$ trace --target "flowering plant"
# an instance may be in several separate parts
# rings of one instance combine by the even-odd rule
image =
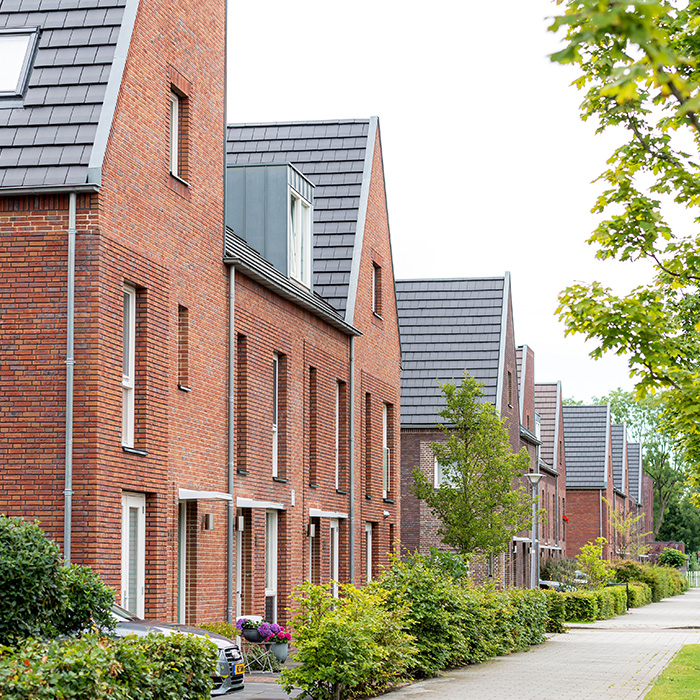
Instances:
[[[562,516],[563,521],[567,523],[569,522],[569,518],[565,515]]]
[[[262,620],[254,620],[247,618],[242,617],[237,619],[236,626],[240,632],[244,629],[258,629],[263,622]]]
[[[270,636],[266,640],[267,642],[274,643],[289,643],[291,639],[291,633],[283,627],[275,623],[269,624],[270,632]]]

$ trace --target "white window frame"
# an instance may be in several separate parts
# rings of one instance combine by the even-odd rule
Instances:
[[[366,580],[368,583],[372,581],[373,573],[373,559],[372,555],[373,549],[373,524],[370,522],[366,522],[365,527],[366,560]]]
[[[339,594],[339,520],[333,517],[330,521],[329,533],[330,535],[330,580],[332,597],[337,598]]]
[[[170,171],[172,175],[179,177],[180,162],[179,157],[180,133],[180,98],[178,94],[171,90],[170,95]]]
[[[22,28],[0,30],[0,63],[3,67],[2,74],[0,78],[0,97],[14,97],[22,95],[27,82],[30,67],[38,38],[38,30]]]
[[[122,376],[122,446],[134,448],[135,418],[135,346],[136,324],[136,291],[134,287],[124,284],[123,291],[123,323],[122,346],[123,369]]]
[[[267,509],[266,514],[265,547],[265,588],[266,604],[269,597],[273,599],[272,605],[273,619],[267,620],[269,623],[277,622],[278,572],[278,511],[273,509]]]
[[[144,617],[145,607],[145,558],[146,496],[142,493],[133,493],[123,492],[122,497],[122,531],[121,554],[121,606],[140,617]],[[130,523],[130,516],[133,512],[136,516],[136,525],[135,542],[132,542]],[[135,579],[133,594],[129,593],[129,580],[132,573]],[[133,558],[135,565],[135,571],[129,566]],[[135,544],[135,552],[132,552],[132,544]]]
[[[187,501],[179,501],[178,508],[178,620],[179,624],[186,624],[186,616],[187,554]]]
[[[296,280],[308,288],[311,286],[311,256],[312,208],[310,203],[296,191],[289,188],[289,215],[288,272],[290,277]]]
[[[274,352],[273,357],[272,366],[273,370],[272,385],[272,453],[271,468],[273,477],[278,477],[279,457],[279,390],[280,386],[279,377],[280,356]]]
[[[384,499],[388,498],[391,490],[391,451],[388,442],[388,419],[389,407],[387,403],[383,403],[382,424],[382,480],[383,486],[382,491]]]
[[[443,476],[442,467],[438,460],[437,455],[434,458],[434,488],[438,489],[441,485],[443,480]]]

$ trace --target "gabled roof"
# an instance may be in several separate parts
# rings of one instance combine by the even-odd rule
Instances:
[[[541,416],[540,429],[540,435],[542,442],[540,450],[540,459],[556,471],[557,466],[555,458],[556,424],[560,398],[559,387],[558,383],[549,383],[545,384],[535,384],[535,409]]]
[[[624,425],[613,425],[611,428],[611,438],[613,466],[613,484],[615,489],[619,492],[626,495],[625,488],[625,476],[627,456],[627,446],[626,429]]]
[[[566,466],[566,489],[606,489],[608,475],[608,459],[610,446],[608,441],[610,418],[608,405],[563,405],[563,416]]]
[[[99,186],[101,168],[135,16],[138,0],[3,0],[0,4],[0,28],[40,27],[39,43],[23,100],[4,98],[0,101],[0,193],[5,194],[15,191]]]
[[[226,165],[271,164],[291,163],[314,184],[314,217],[313,288],[351,323],[354,297],[365,218],[375,138],[379,121],[374,117],[370,119],[229,125],[227,130]]]
[[[642,503],[641,485],[642,481],[642,452],[640,443],[630,443],[627,445],[629,476],[629,487],[630,495],[638,504]]]
[[[508,275],[495,278],[413,280],[396,280],[397,307],[402,351],[402,380],[401,417],[402,425],[407,427],[432,426],[439,420],[437,413],[444,404],[438,383],[449,381],[460,383],[465,370],[473,377],[484,384],[485,399],[496,404],[501,368],[505,331],[504,315],[507,311]]]

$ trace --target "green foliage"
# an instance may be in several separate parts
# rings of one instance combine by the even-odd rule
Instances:
[[[652,602],[657,602],[666,597],[676,595],[687,590],[688,583],[686,578],[673,568],[643,564],[631,561],[623,561],[615,564],[615,579],[620,582],[632,581],[645,583],[651,589]]]
[[[3,700],[36,700],[60,698],[65,700],[209,700],[217,654],[216,647],[205,640],[187,635],[133,637],[118,639],[100,637],[94,634],[86,634],[81,637],[48,641],[27,638],[15,647],[0,647],[0,692]]]
[[[652,597],[651,588],[646,583],[640,582],[628,582],[628,586],[630,603],[630,607],[635,608],[644,606],[652,602]]]
[[[580,553],[576,558],[579,568],[586,576],[588,580],[587,588],[596,588],[607,582],[612,577],[611,564],[602,558],[602,553],[603,547],[608,541],[602,537],[597,537],[594,543],[589,542],[581,548]]]
[[[416,468],[413,473],[414,478],[413,493],[427,504],[439,521],[438,533],[445,545],[466,554],[478,552],[482,554],[497,553],[506,549],[514,532],[526,528],[530,520],[530,500],[524,488],[513,488],[514,480],[528,469],[529,457],[524,447],[517,455],[512,452],[507,431],[493,404],[483,401],[482,385],[466,373],[459,387],[446,382],[440,386],[446,405],[439,413],[443,422],[438,425],[446,437],[445,443],[433,443],[432,449],[442,470],[443,478],[439,487],[435,488],[433,480]]]
[[[544,590],[545,598],[547,605],[547,613],[546,632],[553,633],[562,633],[566,631],[565,623],[566,601],[564,594],[553,590]]]
[[[629,355],[631,375],[638,378],[637,391],[641,397],[665,388],[663,418],[665,429],[676,438],[697,477],[700,460],[700,296],[697,291],[700,248],[697,208],[700,204],[700,168],[698,164],[700,88],[700,45],[696,39],[700,13],[700,0],[679,3],[674,0],[556,0],[566,8],[563,15],[556,17],[550,29],[565,31],[565,47],[551,57],[554,61],[575,64],[580,72],[574,84],[586,94],[581,108],[583,119],[595,118],[600,132],[610,129],[627,137],[607,161],[607,167],[600,177],[605,187],[592,210],[606,215],[588,241],[598,247],[597,258],[627,261],[646,260],[653,265],[653,278],[625,295],[618,295],[598,282],[571,285],[561,293],[558,312],[569,333],[580,332],[595,343],[594,358],[608,351]],[[667,222],[670,209],[687,210],[694,221],[679,235]]]
[[[599,619],[599,600],[594,591],[572,591],[561,594],[565,600],[565,617],[566,621],[594,621]]]
[[[466,579],[456,580],[431,557],[413,554],[404,561],[395,560],[391,568],[383,574],[380,584],[389,594],[388,604],[402,610],[408,605],[407,629],[414,636],[417,652],[411,661],[410,671],[415,677],[435,676],[443,668],[479,662],[542,642],[548,617],[547,595],[542,591],[498,591],[490,587],[476,587]]]
[[[74,633],[87,628],[93,621],[108,629],[114,624],[109,611],[114,599],[114,593],[87,567],[76,566],[62,567],[60,550],[56,544],[48,539],[36,523],[26,522],[18,518],[9,518],[0,514],[0,644],[11,644],[29,637],[54,636]]]
[[[700,550],[700,508],[693,503],[689,495],[685,495],[679,499],[669,501],[658,535],[659,541],[680,541],[685,543],[686,552],[694,553]]]
[[[416,651],[412,637],[404,631],[406,624],[406,610],[398,607],[391,610],[386,606],[387,592],[375,584],[370,584],[359,590],[350,585],[340,585],[340,598],[333,598],[330,587],[305,583],[295,595],[296,607],[293,625],[295,631],[296,659],[301,664],[293,668],[283,668],[280,682],[288,693],[296,686],[316,700],[343,699],[378,694],[406,676],[408,667]]]
[[[685,555],[681,552],[672,548],[665,548],[659,556],[658,565],[663,566],[678,568],[685,566],[687,560]]]

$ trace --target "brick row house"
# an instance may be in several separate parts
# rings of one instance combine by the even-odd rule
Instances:
[[[0,512],[39,520],[71,561],[92,565],[117,592],[123,605],[137,614],[186,621],[222,619],[239,612],[281,617],[292,587],[304,580],[360,582],[383,566],[400,528],[397,474],[400,354],[378,120],[227,128],[224,114],[225,4],[144,0],[85,0],[77,10],[73,3],[19,0],[0,9],[0,48],[11,60],[9,73],[0,80],[0,247],[3,283],[0,304],[0,379],[5,399],[0,408]],[[279,147],[272,156],[271,130]]]

